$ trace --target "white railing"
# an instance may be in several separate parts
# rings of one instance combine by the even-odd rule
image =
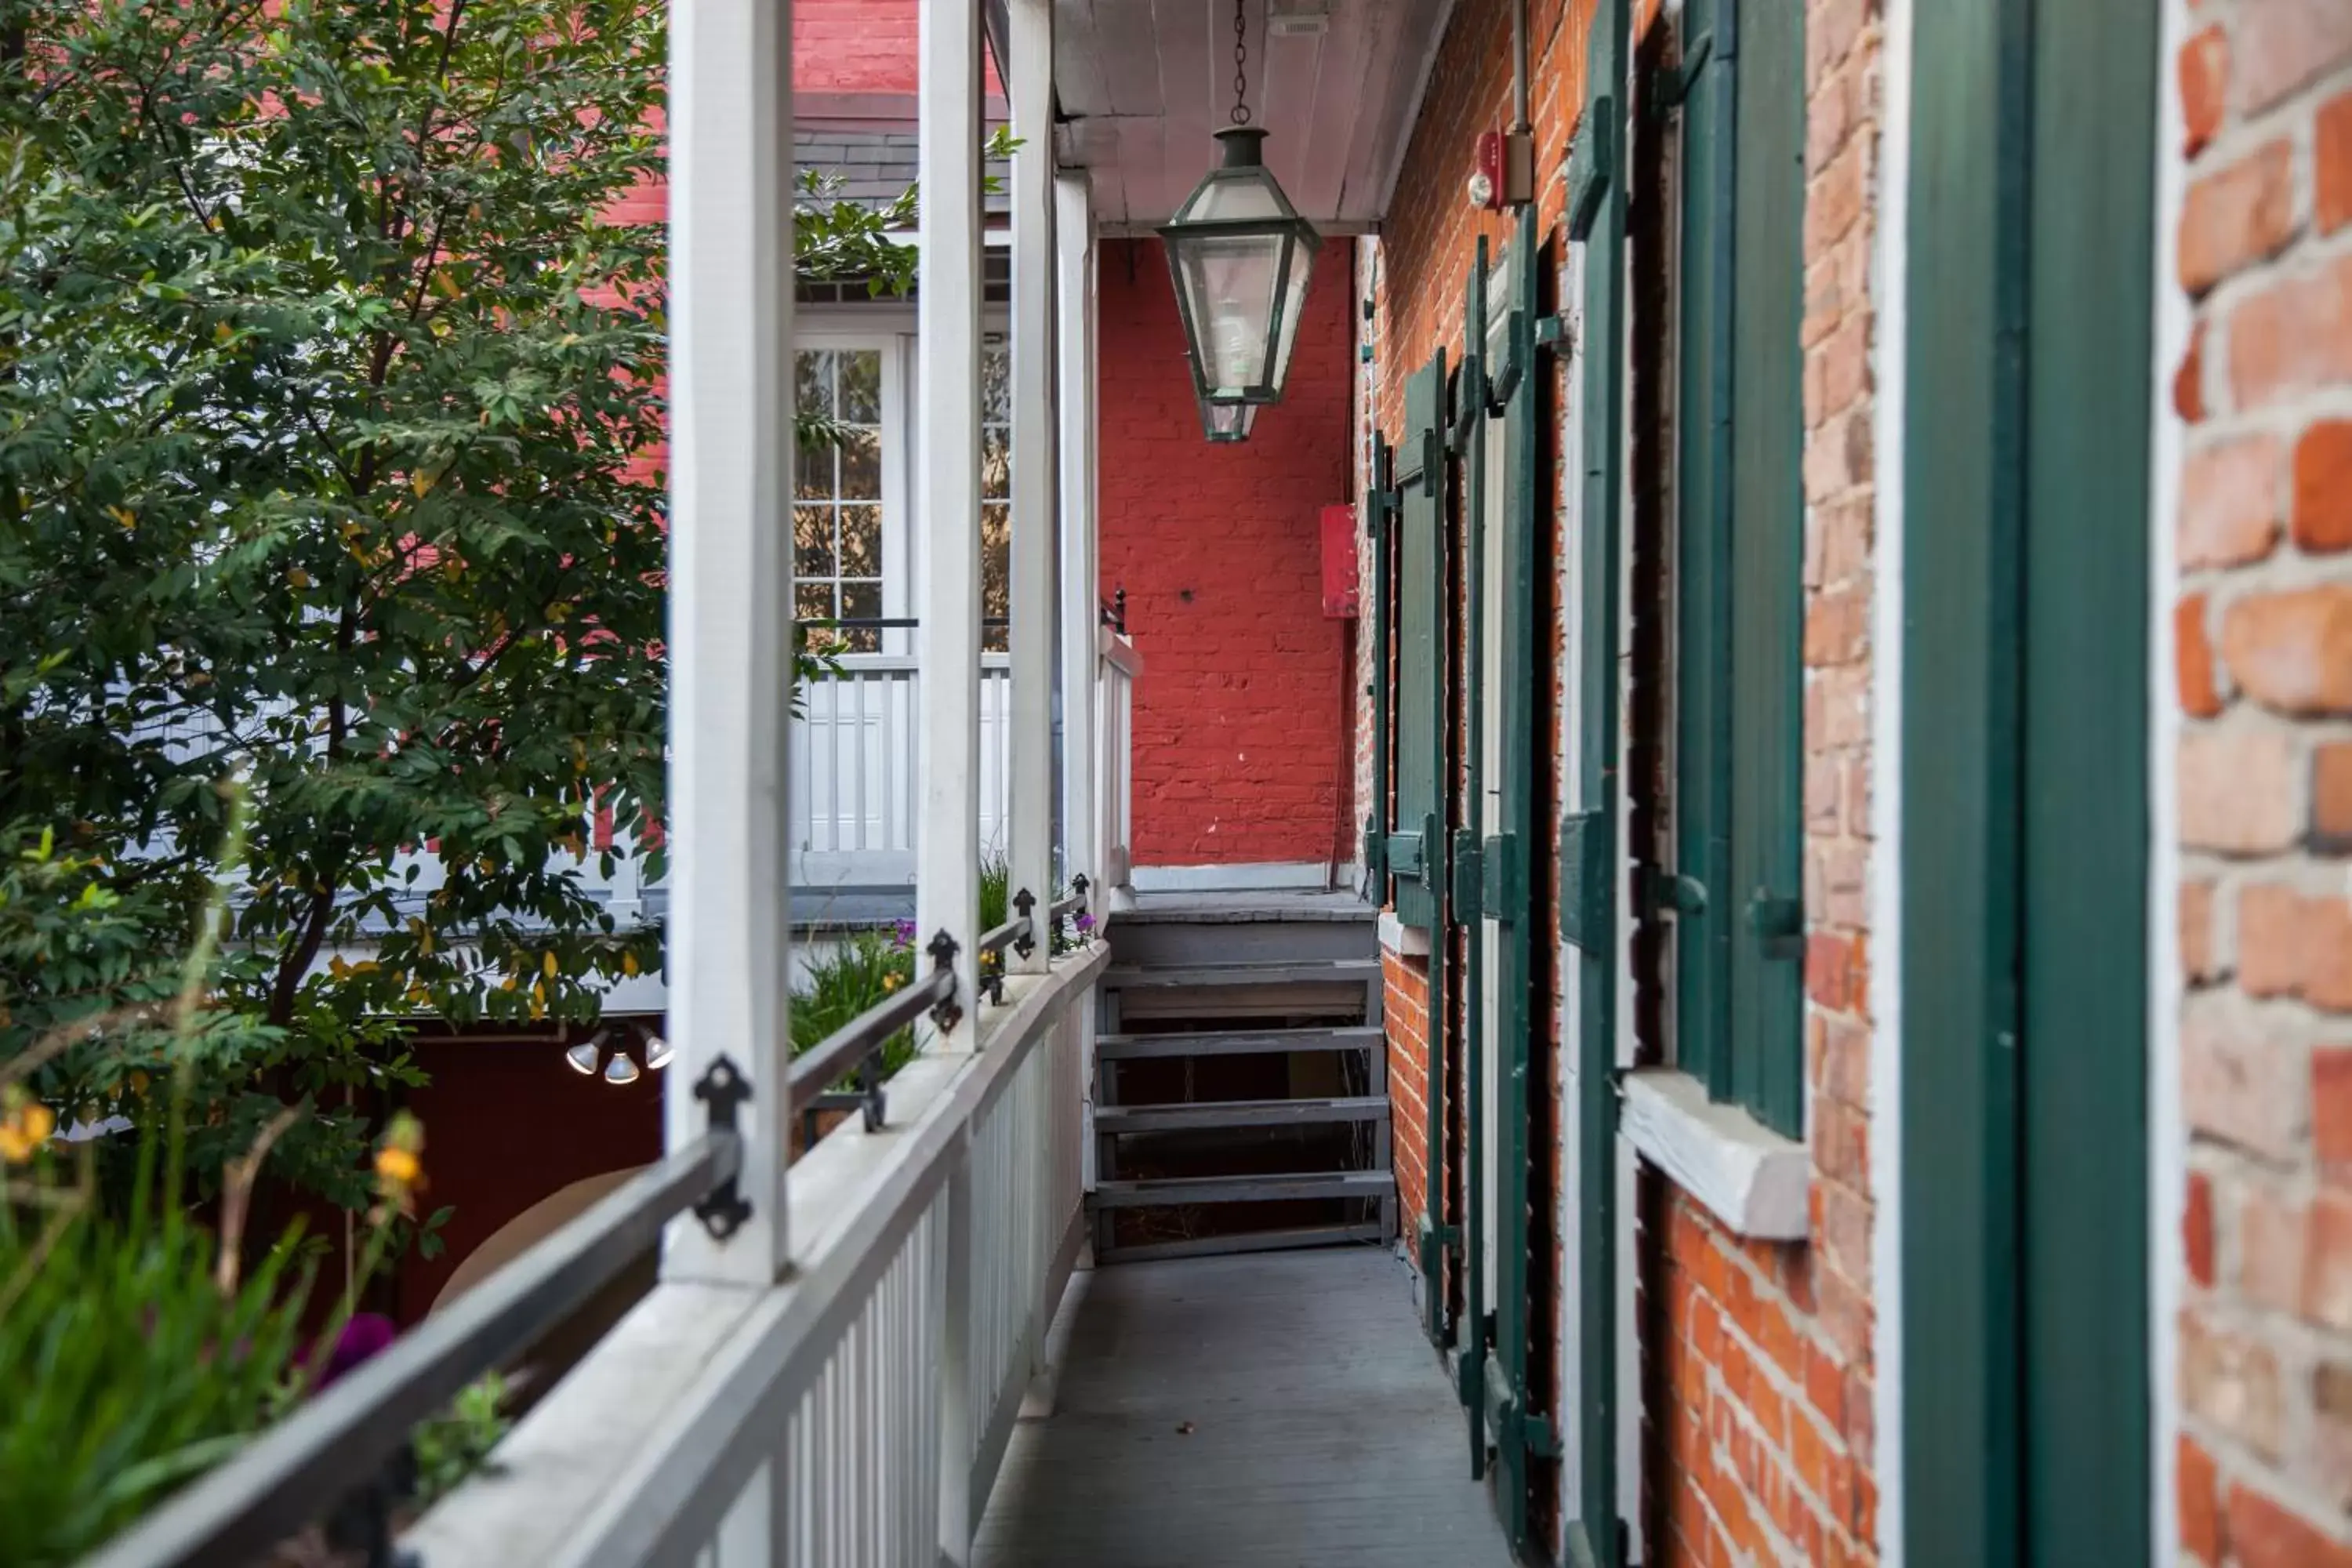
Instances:
[[[984,1012],[976,1053],[917,1058],[889,1083],[889,1126],[871,1133],[854,1117],[793,1166],[789,1202],[794,1267],[787,1282],[765,1290],[665,1284],[641,1303],[500,1447],[497,1468],[452,1494],[405,1539],[429,1566],[678,1563],[894,1568],[963,1561],[1031,1381],[1043,1368],[1044,1338],[1083,1237],[1079,1096],[1085,1037],[1107,948],[1093,944],[1057,960],[1047,974],[1010,979],[1005,1005]]]
[[[791,741],[790,803],[793,885],[801,889],[902,886],[914,880],[921,684],[914,656],[845,655],[838,671],[812,681],[803,694],[803,710]],[[1004,852],[1010,788],[1010,674],[1006,655],[983,655],[981,690],[980,826],[982,845],[996,853]]]
[[[1110,889],[1128,887],[1132,862],[1132,743],[1133,683],[1143,668],[1141,658],[1125,633],[1105,625],[1097,633],[1100,654],[1096,733],[1100,749],[1097,801],[1102,818],[1098,826],[1098,858]]]

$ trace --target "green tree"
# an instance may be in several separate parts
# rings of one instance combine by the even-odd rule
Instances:
[[[661,14],[642,6],[555,0],[0,1],[15,67],[0,88],[0,825],[54,832],[71,866],[146,918],[158,952],[184,942],[222,825],[221,778],[243,776],[253,805],[247,868],[217,999],[274,1034],[247,1074],[263,1100],[368,1087],[411,1069],[385,1042],[399,1014],[515,1020],[593,1014],[601,980],[658,962],[658,932],[613,930],[585,879],[597,807],[627,834],[658,819],[662,799],[661,230],[623,219],[624,200],[660,171]],[[107,1006],[106,974],[71,994]]]
[[[663,7],[633,0],[0,0],[0,1061],[79,1009],[110,1048],[60,1057],[37,1080],[48,1097],[105,1109],[142,1063],[122,1024],[159,984],[140,954],[179,951],[216,868],[225,778],[241,778],[252,817],[232,932],[210,982],[222,1038],[205,1123],[220,1151],[240,1149],[289,1100],[310,1100],[323,1142],[304,1180],[364,1191],[354,1154],[365,1130],[338,1108],[416,1073],[397,1044],[405,1020],[588,1020],[611,980],[659,964],[660,931],[615,928],[592,893],[601,812],[658,878],[663,783],[663,230],[633,198],[662,174]],[[914,192],[877,209],[840,200],[838,182],[812,172],[798,188],[796,263],[802,274],[902,293],[912,284]],[[101,900],[63,923],[43,899]],[[280,1142],[278,1170],[318,1142],[300,1133]],[[835,438],[811,417],[802,441]]]

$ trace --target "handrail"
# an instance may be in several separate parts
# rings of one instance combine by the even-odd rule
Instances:
[[[961,1012],[955,1005],[955,978],[952,964],[958,945],[942,931],[926,946],[934,966],[925,977],[861,1013],[793,1061],[787,1083],[789,1113],[803,1118],[804,1142],[814,1142],[814,1114],[824,1110],[862,1109],[868,1131],[878,1131],[886,1123],[887,1105],[878,1062],[890,1039],[928,1012],[941,1028],[951,1028]],[[829,1087],[855,1072],[859,1085],[855,1092],[832,1092]]]
[[[751,1089],[723,1056],[696,1090],[711,1107],[712,1126],[701,1137],[637,1175],[248,1444],[238,1453],[85,1562],[85,1568],[160,1568],[168,1564],[257,1562],[345,1498],[382,1479],[387,1461],[465,1387],[536,1342],[656,1246],[666,1223],[689,1209],[730,1231],[743,1214],[732,1191],[742,1157],[733,1111]]]

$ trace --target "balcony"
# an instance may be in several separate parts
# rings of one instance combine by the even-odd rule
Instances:
[[[982,653],[982,4],[928,0],[923,12],[920,463],[907,514],[928,520],[904,620],[791,706],[792,463],[772,435],[791,426],[794,299],[789,278],[788,4],[703,0],[672,10],[671,872],[663,889],[615,885],[616,906],[662,900],[668,921],[666,1155],[294,1414],[106,1550],[105,1567],[260,1559],[329,1509],[359,1517],[372,1563],[625,1564],[1503,1563],[1508,1559],[1472,1463],[1472,1433],[1396,1253],[1377,963],[1361,955],[1117,975],[1107,931],[1129,908],[1132,692],[1144,661],[1098,604],[1094,508],[1093,184],[1055,166],[1050,3],[1001,6],[1013,121],[1010,499],[1010,648]],[[1376,1163],[1211,1183],[1105,1177],[1095,1166],[1118,1133],[1094,1117],[1097,1046],[1134,1055],[1351,1056],[1319,1100],[1233,1102],[1223,1125],[1340,1127]],[[483,1470],[417,1520],[397,1519],[386,1464],[456,1392],[563,1328],[657,1249],[659,1279],[536,1404]],[[784,1026],[793,923],[803,900],[851,887],[910,888],[923,968],[915,983],[797,1058]],[[1345,1211],[1316,1233],[1268,1231],[1225,1257],[1183,1240],[1129,1247],[1127,1264],[1105,1212],[1176,1193],[1203,1207],[1322,1202]],[[1124,1037],[1118,986],[1171,986],[1171,973],[1201,973],[1258,1023],[1238,1036]],[[980,867],[1001,854],[1020,897],[1003,925],[979,929]],[[1336,995],[1352,1023],[1290,1028],[1275,1015],[1328,1015]],[[883,1048],[911,1029],[919,1048],[886,1082]],[[1153,1108],[1108,1102],[1136,1127]]]

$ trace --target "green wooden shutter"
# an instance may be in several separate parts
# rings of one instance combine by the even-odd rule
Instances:
[[[1394,535],[1393,451],[1384,437],[1374,435],[1367,518],[1373,561],[1373,677],[1370,689],[1374,704],[1371,795],[1364,825],[1363,854],[1374,904],[1388,902],[1387,840],[1391,821],[1391,758],[1392,748],[1392,554]]]
[[[1481,989],[1486,981],[1486,921],[1503,900],[1482,885],[1482,869],[1496,860],[1476,838],[1483,818],[1486,710],[1486,435],[1491,390],[1486,304],[1489,278],[1487,239],[1478,237],[1467,290],[1457,427],[1462,429],[1465,701],[1463,748],[1463,826],[1456,854],[1455,910],[1463,925],[1466,1004],[1464,1009],[1464,1200],[1460,1220],[1464,1314],[1456,1334],[1458,1394],[1465,1408],[1472,1475],[1484,1477],[1490,1432],[1485,1364],[1490,1349],[1485,1285],[1486,1219],[1485,1152],[1490,1131],[1486,1125],[1485,1011]]]
[[[1802,1133],[1801,987],[1804,920],[1801,897],[1803,446],[1802,370],[1804,155],[1806,117],[1803,6],[1753,5],[1739,29],[1736,62],[1737,237],[1733,355],[1730,716],[1732,738],[1730,900],[1715,904],[1726,924],[1735,900],[1739,929],[1732,935],[1729,1001],[1735,1097],[1767,1125],[1793,1138]]]
[[[1443,512],[1444,467],[1440,437],[1447,386],[1443,349],[1405,384],[1405,432],[1397,455],[1398,505],[1397,579],[1398,615],[1395,732],[1396,806],[1387,866],[1394,879],[1398,918],[1408,926],[1430,929],[1440,916],[1438,892],[1445,862],[1440,795],[1442,747],[1444,568]]]
[[[1573,1268],[1579,1304],[1579,1388],[1572,1416],[1579,1424],[1576,1521],[1569,1531],[1570,1558],[1585,1568],[1619,1568],[1624,1558],[1624,1532],[1617,1510],[1616,1192],[1618,1105],[1615,1068],[1617,858],[1619,691],[1617,657],[1622,437],[1623,279],[1625,207],[1621,100],[1627,59],[1628,0],[1601,0],[1588,41],[1587,104],[1571,162],[1579,176],[1570,192],[1571,237],[1583,242],[1582,400],[1580,440],[1584,482],[1580,509],[1578,812],[1564,817],[1560,862],[1562,935],[1577,947],[1577,1245]],[[1532,252],[1531,222],[1522,234]]]
[[[1684,115],[1677,574],[1676,817],[1677,1065],[1782,1133],[1801,1135],[1802,398],[1803,20],[1801,6],[1742,6],[1740,0],[1692,0],[1680,91]]]
[[[1732,895],[1732,683],[1734,348],[1737,85],[1735,0],[1692,0],[1684,28],[1680,384],[1676,569],[1675,868],[1690,895],[1678,900],[1675,928],[1676,1065],[1706,1084],[1712,1098],[1728,1099],[1736,1090],[1728,1004],[1737,900]]]

